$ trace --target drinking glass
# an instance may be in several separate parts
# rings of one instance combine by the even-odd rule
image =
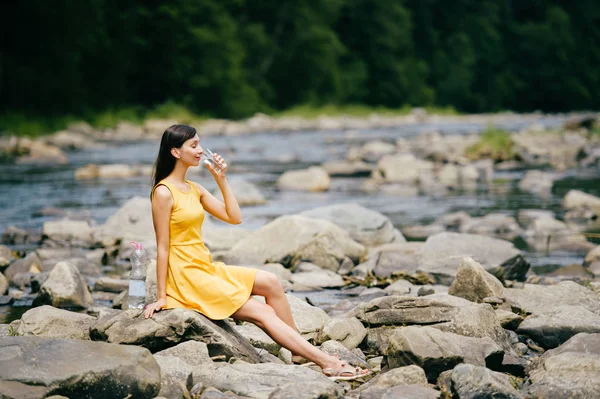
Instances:
[[[204,151],[201,156],[201,161],[205,164],[210,166],[215,172],[215,173],[219,173],[221,170],[221,168],[214,159],[214,154],[207,148],[205,148]]]

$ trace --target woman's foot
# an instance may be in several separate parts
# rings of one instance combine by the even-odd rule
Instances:
[[[322,370],[323,374],[331,380],[335,381],[340,380],[351,380],[369,375],[370,374],[370,370],[352,366],[347,363],[343,361],[339,361],[339,362],[336,366],[323,368]]]

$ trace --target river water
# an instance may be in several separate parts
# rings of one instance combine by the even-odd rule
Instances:
[[[321,131],[256,133],[242,136],[213,136],[200,139],[202,145],[222,154],[230,165],[229,171],[230,179],[243,178],[257,185],[268,199],[268,204],[242,208],[244,221],[240,228],[255,230],[282,214],[290,214],[317,207],[342,202],[354,202],[387,215],[400,230],[405,226],[429,222],[445,213],[463,210],[473,216],[479,216],[498,211],[515,216],[519,209],[552,209],[560,217],[562,199],[568,190],[576,188],[600,196],[600,177],[598,171],[568,171],[565,178],[555,182],[552,196],[543,200],[531,194],[519,191],[516,184],[526,171],[495,172],[493,182],[474,191],[456,192],[437,198],[427,196],[401,197],[383,193],[366,193],[358,190],[363,178],[333,178],[330,190],[324,193],[306,193],[277,190],[275,183],[279,175],[286,170],[302,168],[344,158],[349,148],[374,140],[394,141],[401,137],[409,138],[423,132],[436,130],[444,134],[468,134],[482,131],[486,126],[474,123],[424,123],[389,128],[358,131]],[[88,213],[93,223],[101,224],[132,196],[148,196],[151,186],[150,177],[103,180],[75,180],[74,175],[75,170],[90,163],[111,164],[152,165],[158,150],[158,140],[130,143],[107,143],[105,148],[68,153],[69,163],[63,166],[43,166],[0,164],[0,234],[10,225],[30,229],[39,229],[50,216],[37,216],[40,209],[51,207],[74,213]],[[541,253],[528,251],[520,242],[516,242],[533,266],[541,270],[581,262],[583,256],[557,252]],[[188,178],[199,182],[212,190],[216,185],[206,170],[190,170]],[[516,131],[532,123],[531,119],[524,120],[517,116],[495,125],[510,131]],[[563,116],[540,116],[536,123],[548,128],[558,127],[565,121]],[[337,300],[334,295],[323,295],[315,301],[323,303]],[[2,323],[2,311],[0,306],[0,323]]]

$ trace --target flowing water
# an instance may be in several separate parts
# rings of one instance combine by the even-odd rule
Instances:
[[[394,141],[401,137],[410,138],[422,132],[435,130],[445,134],[468,134],[482,131],[487,126],[471,123],[456,123],[434,124],[429,123],[355,132],[337,131],[273,132],[232,137],[220,136],[201,138],[202,145],[222,154],[230,165],[229,178],[243,178],[257,185],[268,199],[268,204],[242,208],[244,221],[241,227],[253,231],[282,214],[290,214],[317,207],[342,202],[354,202],[387,215],[397,228],[415,224],[426,223],[445,213],[463,210],[473,216],[480,216],[492,212],[502,212],[515,217],[519,209],[549,209],[561,215],[561,201],[568,190],[576,188],[600,197],[600,174],[596,171],[568,171],[565,178],[554,183],[552,196],[543,200],[531,194],[518,190],[517,183],[525,171],[496,172],[493,182],[474,191],[454,192],[439,198],[428,196],[403,197],[382,193],[367,193],[358,189],[364,178],[333,178],[330,191],[322,193],[279,192],[275,184],[279,175],[286,170],[302,168],[344,158],[350,147],[374,140]],[[133,196],[148,196],[151,187],[150,176],[124,179],[76,180],[74,174],[75,170],[90,163],[109,164],[151,165],[157,155],[158,140],[132,143],[108,143],[105,148],[68,153],[69,163],[63,166],[43,166],[0,164],[0,234],[10,225],[28,229],[41,229],[42,223],[54,217],[39,215],[41,209],[51,207],[74,213],[88,214],[94,223],[100,224],[119,209],[124,202]],[[559,266],[582,262],[582,256],[558,252],[543,253],[531,252],[517,241],[535,270],[550,270]],[[188,177],[213,190],[216,185],[206,170],[190,170]],[[313,303],[330,304],[338,300],[335,292],[323,291],[312,296]],[[20,308],[0,306],[0,323],[20,317]],[[531,123],[515,118],[497,126],[515,132]],[[544,116],[535,122],[549,128],[560,126],[565,118]]]

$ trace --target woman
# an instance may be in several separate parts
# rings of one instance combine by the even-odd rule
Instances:
[[[186,308],[198,311],[211,319],[218,320],[230,317],[256,324],[274,339],[277,343],[291,351],[295,356],[310,360],[321,367],[325,375],[332,379],[353,379],[368,374],[368,370],[352,367],[335,356],[331,356],[317,349],[300,336],[294,323],[290,307],[280,282],[274,274],[256,269],[225,265],[220,262],[214,262],[201,237],[201,229],[205,211],[217,218],[231,224],[239,224],[242,220],[240,208],[226,179],[227,165],[219,154],[214,154],[215,162],[221,167],[217,173],[210,165],[206,165],[218,184],[224,200],[220,201],[202,186],[185,179],[189,167],[198,165],[203,151],[195,128],[183,125],[173,125],[164,132],[155,166],[154,185],[152,192],[152,214],[157,243],[157,301],[147,306],[144,312],[146,319],[162,309]],[[254,299],[251,295],[265,296],[266,304]]]

